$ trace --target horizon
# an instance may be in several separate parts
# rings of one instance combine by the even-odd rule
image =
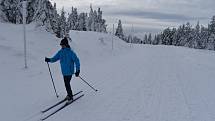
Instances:
[[[105,0],[101,1],[97,0],[93,0],[89,1],[85,0],[78,1],[72,0],[63,0],[65,1],[57,0],[51,0],[52,3],[56,3],[58,11],[63,7],[68,14],[70,12],[72,7],[76,7],[78,9],[78,13],[85,12],[89,13],[91,3],[94,10],[96,10],[100,7],[103,12],[103,17],[106,21],[108,33],[113,30],[113,23],[116,29],[119,18],[122,22],[123,28],[125,33],[140,34],[146,34],[150,33],[155,34],[162,32],[166,28],[171,27],[176,27],[176,28],[180,25],[190,22],[192,26],[195,26],[199,20],[200,25],[207,26],[212,18],[213,14],[212,14],[215,9],[213,6],[215,3],[215,1],[211,0],[203,0],[205,1],[197,0],[183,0],[179,1],[175,0],[170,1],[166,0],[156,0],[152,1],[148,0],[135,0],[131,1],[127,0]]]

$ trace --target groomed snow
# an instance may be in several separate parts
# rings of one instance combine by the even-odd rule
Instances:
[[[140,45],[130,45],[113,36],[114,42],[114,48],[112,51],[112,36],[108,34],[104,34],[93,32],[83,32],[71,31],[70,35],[72,39],[71,46],[80,58],[81,64],[81,76],[100,91],[96,93],[78,78],[73,77],[71,84],[74,92],[84,91],[85,96],[79,100],[48,119],[46,121],[215,121],[215,87],[215,83],[214,79],[215,71],[215,53],[212,51],[190,49],[182,47],[162,46]],[[27,25],[27,38],[28,68],[24,69],[22,25],[16,25],[0,23],[0,93],[1,97],[0,104],[0,120],[5,121],[37,121],[45,115],[38,114],[41,110],[53,104],[64,97],[66,93],[59,65],[59,63],[50,64],[55,84],[60,97],[57,99],[53,89],[47,65],[44,61],[44,56],[51,57],[60,49],[59,43],[60,39],[55,38],[52,34],[48,33],[42,28],[36,28],[32,25]]]

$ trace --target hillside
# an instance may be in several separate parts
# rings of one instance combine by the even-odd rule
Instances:
[[[72,31],[70,34],[72,41],[70,44],[80,58],[81,64],[81,76],[100,91],[96,93],[83,83],[80,79],[73,77],[71,84],[74,92],[78,92],[80,89],[84,91],[85,96],[73,104],[46,120],[49,121],[130,121],[214,121],[215,111],[214,79],[215,65],[214,66],[215,54],[213,51],[207,51],[190,49],[181,47],[141,45],[134,45],[130,46],[114,36],[114,50],[112,50],[112,35],[90,32],[82,32]],[[38,112],[65,97],[66,93],[64,86],[62,77],[58,63],[50,64],[56,87],[61,99],[58,99],[55,96],[47,66],[44,61],[44,57],[52,57],[60,48],[59,44],[60,39],[55,38],[53,34],[48,33],[42,28],[35,29],[33,25],[28,25],[27,30],[28,69],[24,69],[22,25],[4,24],[0,23],[0,53],[1,57],[0,62],[0,91],[1,99],[0,108],[1,120],[6,121],[38,121],[42,116]]]

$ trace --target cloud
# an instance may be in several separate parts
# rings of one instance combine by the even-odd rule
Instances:
[[[199,20],[202,25],[207,25],[213,15],[215,15],[214,10],[215,12],[215,0],[51,0],[57,3],[58,10],[64,6],[65,10],[71,11],[71,7],[73,6],[78,8],[78,12],[89,12],[90,8],[89,7],[91,3],[95,11],[100,6],[103,12],[103,17],[107,20],[107,24],[111,26],[109,26],[111,29],[112,24],[119,22],[116,20],[121,19],[126,24],[130,26],[132,24],[137,25],[137,27],[143,27],[137,30],[152,31],[157,31],[158,29],[162,30],[165,27],[175,27],[182,24],[186,22],[190,22],[194,24]]]
[[[153,11],[132,11],[128,10],[130,11],[122,11],[114,12],[110,12],[107,14],[118,16],[125,16],[137,18],[150,19],[155,19],[165,21],[173,21],[171,22],[184,21],[197,20],[208,19],[204,17],[193,17],[179,14],[175,13],[165,13]]]

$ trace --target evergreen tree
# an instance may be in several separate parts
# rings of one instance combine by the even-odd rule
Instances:
[[[183,24],[180,29],[178,35],[179,33],[178,44],[177,42],[178,46],[184,46],[185,45],[187,40],[185,39],[187,39],[186,36],[185,25]]]
[[[191,25],[188,21],[185,27],[185,37],[184,41],[181,42],[182,46],[189,47],[192,45],[192,32],[193,30]]]
[[[58,20],[59,16],[57,12],[56,5],[56,3],[54,3],[53,14],[52,24],[50,25],[52,25],[52,29],[55,34],[57,34],[58,30]]]
[[[133,39],[132,35],[130,33],[127,38],[128,39],[124,39],[124,41],[126,41],[128,43],[132,43]]]
[[[78,24],[78,15],[77,8],[73,8],[72,6],[72,10],[70,14],[69,15],[68,20],[69,30],[77,30]]]
[[[115,35],[122,39],[124,39],[124,37],[122,25],[121,20],[119,20],[117,29],[116,30],[116,31]]]
[[[0,1],[0,22],[8,22],[8,20],[4,12],[3,11],[2,1]]]
[[[94,25],[93,27],[94,23],[94,17],[93,19],[94,15],[92,7],[92,5],[90,5],[90,11],[89,16],[87,20],[87,31],[93,31]]]
[[[148,37],[146,33],[144,37],[143,43],[146,44],[148,43]]]
[[[200,40],[202,41],[199,41],[198,46],[200,49],[205,49],[206,47],[206,45],[208,41],[209,37],[209,33],[208,28],[206,28],[202,26],[201,29],[200,36]]]
[[[92,31],[103,32],[107,32],[106,27],[107,27],[106,22],[102,17],[102,12],[100,8],[98,8],[98,11],[94,11],[91,4],[90,9],[89,18],[86,13],[82,13],[78,15],[77,8],[72,8],[72,12],[68,15],[68,21],[65,22],[66,18],[65,15],[65,11],[63,12],[64,16],[61,11],[61,15],[58,14],[56,8],[56,3],[54,3],[54,7],[49,0],[27,0],[27,17],[26,19],[27,23],[36,22],[37,26],[45,26],[46,30],[50,32],[53,32],[57,34],[57,37],[61,37],[65,35],[70,30]],[[20,24],[22,23],[22,5],[20,1],[23,1],[21,0],[0,0],[0,15],[1,21],[7,21],[11,23]]]
[[[103,23],[102,16],[102,12],[100,8],[98,8],[98,13],[97,17],[98,25],[97,31],[100,32],[102,32],[102,21]]]
[[[151,32],[148,37],[147,44],[151,44],[152,42],[152,37]]]
[[[97,12],[98,11],[94,10],[93,15],[93,22],[91,27],[93,31],[97,31],[98,33],[98,19],[97,15],[98,17]]]
[[[173,31],[169,28],[168,28],[166,29],[165,29],[161,35],[161,37],[162,43],[160,44],[168,45],[172,45],[173,43],[173,38],[175,31]]]
[[[78,25],[77,30],[82,31],[86,31],[87,30],[86,27],[86,20],[87,14],[83,13],[81,13],[78,18]]]
[[[211,50],[215,50],[214,46],[215,42],[215,16],[213,16],[211,21],[209,25],[208,26],[209,32],[209,36],[207,44],[207,49]]]
[[[3,13],[4,11],[4,14],[9,22],[16,24],[18,24],[22,22],[22,10],[21,12],[22,8],[22,4],[18,4],[21,2],[18,0],[2,0],[0,4],[2,11]]]
[[[207,44],[206,49],[211,50],[215,50],[215,34],[210,34]]]
[[[184,33],[184,24],[183,26],[179,26],[178,30],[177,28],[176,30],[174,34],[173,33],[173,38],[172,45],[179,46],[180,46],[180,40],[183,39]]]
[[[64,8],[62,8],[60,16],[58,19],[58,23],[57,21],[58,25],[57,34],[57,37],[61,38],[65,36],[68,32],[66,20],[65,14],[67,13],[64,11]]]
[[[160,36],[161,35],[155,35],[155,36],[152,43],[154,45],[158,45],[159,44]]]
[[[192,41],[193,44],[192,44],[191,48],[198,48],[199,50],[199,47],[200,49],[199,44],[201,40],[200,35],[200,29],[199,20],[193,32],[193,36]]]
[[[215,34],[215,16],[213,16],[211,21],[210,22],[209,27],[208,25],[209,32]]]
[[[56,24],[56,12],[55,8],[54,8],[49,0],[37,0],[36,3],[37,1],[36,6],[37,4],[36,8],[37,7],[34,15],[33,20],[36,21],[37,25],[40,26],[45,26],[47,31],[49,31],[53,32],[53,29]]]
[[[101,28],[100,32],[104,32],[107,33],[107,29],[106,20],[104,19],[102,19],[101,25],[100,30]]]

